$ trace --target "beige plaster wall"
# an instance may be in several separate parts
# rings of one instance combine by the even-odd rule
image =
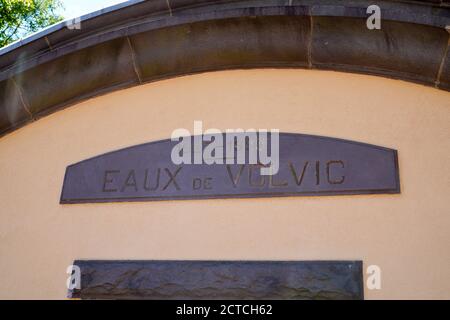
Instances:
[[[355,259],[362,259],[366,265],[375,264],[382,268],[382,289],[378,291],[365,290],[366,298],[450,298],[450,93],[419,85],[376,77],[320,71],[296,70],[247,70],[209,73],[157,82],[95,98],[39,120],[0,139],[0,298],[65,299],[66,268],[75,259]],[[278,128],[282,131],[322,135],[360,141],[398,149],[402,192],[398,195],[375,195],[226,200],[212,200],[66,205],[58,204],[66,166],[87,158],[124,147],[169,137],[173,129],[181,127],[193,130],[193,120],[204,120],[204,127],[231,128]]]

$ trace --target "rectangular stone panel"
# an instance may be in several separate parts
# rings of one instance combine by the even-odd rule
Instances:
[[[353,299],[358,300],[363,299],[363,278],[361,261],[110,261],[80,260],[73,263],[80,268],[81,278],[81,288],[69,291],[69,297],[85,299],[193,299],[197,300],[208,299]]]

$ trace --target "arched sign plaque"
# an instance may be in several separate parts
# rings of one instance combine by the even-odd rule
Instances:
[[[279,133],[279,172],[271,176],[260,175],[260,165],[254,164],[174,164],[171,158],[171,151],[178,141],[165,140],[143,144],[108,153],[67,166],[61,198],[61,203],[70,203],[167,200],[190,199],[274,197],[285,196],[308,196],[400,193],[397,150],[347,140],[299,134]],[[190,137],[194,143],[195,137]]]

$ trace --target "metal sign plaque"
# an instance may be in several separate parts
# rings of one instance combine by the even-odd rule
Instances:
[[[186,164],[176,165],[172,162],[171,153],[177,141],[165,140],[143,144],[108,153],[67,166],[61,197],[61,203],[170,200],[185,199],[236,198],[294,196],[308,196],[400,193],[397,153],[395,150],[368,144],[332,138],[299,134],[279,133],[279,172],[274,175],[260,175],[261,164]],[[194,141],[195,135],[189,138]]]

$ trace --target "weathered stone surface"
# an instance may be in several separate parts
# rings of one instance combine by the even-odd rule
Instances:
[[[446,53],[446,56],[443,61],[442,64],[440,71],[439,79],[438,80],[439,82],[438,87],[442,89],[449,90],[450,92],[450,26],[449,29],[449,42]]]
[[[109,91],[115,88],[127,86],[138,81],[133,67],[131,49],[126,39],[123,38],[104,43],[65,55],[60,58],[23,72],[20,76],[15,76],[25,95],[30,102],[30,111],[36,116],[47,113],[53,108],[64,105],[75,99],[87,98],[100,93],[105,90]]]
[[[81,268],[81,289],[69,292],[69,296],[74,298],[91,299],[363,299],[363,285],[362,262],[358,261],[92,261],[80,260],[73,263]]]
[[[390,77],[407,79],[413,81],[425,83],[434,83],[447,45],[448,33],[443,29],[428,26],[390,21],[382,21],[382,28],[378,30],[369,30],[366,26],[366,19],[327,17],[314,17],[314,28],[312,50],[313,67],[346,71],[354,71],[364,73],[383,74]]]
[[[204,71],[244,67],[273,66],[295,66],[306,67],[308,63],[308,54],[307,45],[309,34],[309,19],[305,17],[295,17],[289,18],[277,16],[271,17],[238,18],[200,22],[146,32],[131,37],[132,42],[144,81],[175,75]],[[152,50],[148,50],[150,44],[158,44],[152,47]]]
[[[0,100],[1,104],[0,111],[0,134],[4,131],[8,130],[8,128],[13,128],[31,119],[31,117],[24,108],[20,93],[17,87],[12,79],[8,79],[0,82]]]

